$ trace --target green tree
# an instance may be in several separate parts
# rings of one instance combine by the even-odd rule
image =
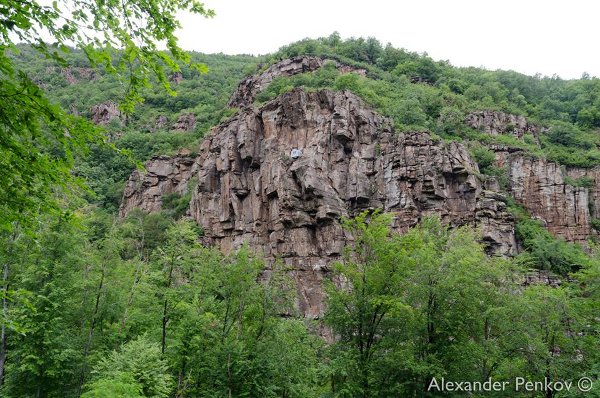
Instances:
[[[510,353],[500,348],[496,342],[503,334],[503,317],[496,311],[506,303],[510,289],[501,288],[507,279],[506,266],[501,260],[487,257],[474,232],[466,228],[451,231],[434,218],[423,220],[420,225],[402,236],[390,235],[389,216],[363,214],[346,224],[356,241],[346,260],[336,268],[339,282],[329,286],[328,310],[325,320],[334,332],[337,340],[331,351],[331,388],[339,396],[375,397],[424,395],[432,376],[458,380],[485,380],[493,375],[498,366],[510,357]]]
[[[123,345],[119,351],[114,351],[106,358],[99,361],[92,372],[94,380],[89,386],[89,390],[82,397],[101,397],[110,394],[122,395],[134,393],[133,397],[164,398],[168,397],[172,388],[172,378],[169,373],[166,361],[162,358],[159,345],[151,342],[142,336]]]
[[[89,254],[77,218],[70,216],[54,220],[49,217],[44,219],[48,224],[35,231],[36,238],[26,237],[16,251],[14,247],[13,255],[16,260],[11,272],[14,288],[27,292],[28,304],[10,301],[7,312],[7,319],[12,320],[23,328],[23,334],[13,329],[7,337],[6,348],[7,356],[4,381],[1,391],[2,396],[47,396],[61,392],[68,396],[76,391],[81,367],[82,349],[82,336],[80,332],[80,299],[83,295],[76,282],[78,273],[85,267],[85,260]]]
[[[295,314],[291,310],[291,299],[295,292],[290,280],[276,266],[268,279],[260,280],[264,264],[250,253],[248,248],[242,248],[239,252],[227,258],[211,250],[203,249],[196,253],[196,259],[190,263],[195,269],[171,288],[169,303],[171,309],[167,337],[166,353],[177,374],[178,394],[182,396],[221,397],[251,396],[270,397],[311,397],[315,394],[318,341],[314,336],[310,336],[305,325],[299,320],[280,317],[284,314]]]
[[[191,63],[190,56],[179,47],[174,31],[181,26],[176,17],[177,12],[186,11],[212,17],[212,12],[195,0],[128,2],[95,2],[72,0],[45,5],[37,1],[5,0],[0,5],[0,113],[0,166],[3,170],[0,179],[0,230],[10,229],[13,221],[28,223],[35,213],[56,207],[55,191],[58,186],[68,192],[77,181],[70,173],[76,155],[86,151],[90,142],[102,142],[102,133],[87,122],[69,114],[59,106],[50,102],[40,87],[16,65],[13,54],[19,51],[14,41],[31,44],[43,55],[54,60],[63,67],[69,66],[66,55],[70,51],[68,46],[73,45],[83,51],[92,66],[100,67],[120,78],[126,90],[123,94],[122,111],[131,114],[134,104],[141,101],[141,90],[150,84],[152,78],[156,79],[167,91],[171,91],[165,68],[179,70],[179,62],[191,64],[200,71],[206,71],[205,65]],[[42,40],[46,36],[53,42],[50,46]],[[165,46],[169,52],[160,51],[161,44]]]
[[[368,397],[373,396],[378,387],[374,381],[376,370],[374,366],[385,353],[385,339],[402,332],[402,319],[409,310],[404,302],[400,291],[402,278],[406,271],[406,264],[398,247],[390,236],[389,225],[391,219],[388,215],[376,214],[370,216],[366,211],[353,220],[347,220],[344,225],[355,238],[355,242],[350,252],[346,253],[344,261],[336,266],[336,273],[340,277],[338,285],[330,284],[328,288],[327,310],[325,321],[332,329],[338,342],[332,350],[335,355],[331,378],[331,386],[334,393],[346,396],[357,396]]]

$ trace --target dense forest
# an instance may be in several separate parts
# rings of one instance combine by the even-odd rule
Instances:
[[[150,214],[135,210],[122,219],[117,215],[125,182],[131,172],[155,155],[173,155],[183,150],[194,153],[209,130],[237,112],[225,106],[238,83],[247,75],[259,73],[280,60],[297,55],[315,55],[366,70],[366,75],[340,72],[332,61],[315,72],[275,79],[255,100],[258,106],[294,88],[350,90],[393,121],[396,131],[427,131],[437,140],[463,142],[478,162],[480,173],[502,180],[507,171],[493,166],[492,144],[507,145],[563,165],[589,168],[600,165],[600,80],[586,75],[576,80],[458,67],[367,38],[342,40],[336,32],[327,38],[301,40],[266,56],[188,54],[175,59],[153,58],[135,46],[94,52],[87,47],[63,48],[60,57],[50,48],[22,44],[3,47],[0,68],[0,169],[0,265],[3,271],[0,358],[0,395],[4,397],[281,397],[528,396],[565,397],[600,396],[600,248],[592,240],[584,247],[557,239],[513,200],[508,203],[522,251],[511,259],[487,255],[476,228],[450,228],[435,217],[425,218],[405,235],[391,234],[391,217],[375,210],[341,222],[355,239],[327,280],[326,313],[319,319],[303,319],[295,305],[296,291],[287,266],[277,260],[265,275],[265,261],[248,246],[226,255],[201,243],[202,229],[185,215],[190,197],[173,195],[163,200],[163,211]],[[498,110],[525,117],[544,128],[539,140],[532,136],[488,135],[465,124],[465,115],[474,110]],[[519,376],[529,381],[549,380],[575,383],[569,388],[538,391],[444,392],[430,388],[432,380],[513,381]],[[122,79],[121,61],[132,55],[136,66],[149,62],[159,72],[153,75],[142,69],[128,76],[138,83],[128,86]],[[100,125],[90,123],[95,105],[121,103],[117,116]],[[522,286],[523,275],[533,269],[548,271],[562,283]],[[192,129],[174,130],[169,126],[190,113],[195,119]],[[579,390],[577,383],[583,376],[594,383],[592,391]],[[570,184],[592,185],[585,177]],[[175,70],[170,74],[158,69],[166,65]]]

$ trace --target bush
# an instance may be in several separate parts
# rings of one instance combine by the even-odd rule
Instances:
[[[191,198],[191,194],[182,195],[178,193],[174,192],[163,196],[162,205],[163,211],[170,215],[174,219],[176,220],[182,217],[188,210]]]
[[[589,188],[593,186],[595,182],[595,180],[589,177],[585,177],[585,176],[574,179],[568,176],[567,175],[564,179],[564,183],[571,186],[576,187],[582,187]]]
[[[587,138],[582,133],[577,127],[570,123],[558,121],[555,121],[546,135],[551,143],[569,147],[576,147],[584,149],[590,149],[594,147],[594,142]]]
[[[542,225],[539,221],[528,219],[524,219],[517,223],[516,228],[516,236],[528,252],[535,268],[551,271],[561,275],[567,275],[572,272],[576,271],[585,266],[589,263],[589,259],[582,249],[577,245],[568,243],[562,240],[554,238]]]
[[[94,381],[90,384],[91,390],[84,396],[89,397],[101,397],[108,396],[112,393],[135,394],[122,396],[140,396],[158,398],[168,397],[172,387],[172,377],[169,373],[167,363],[162,357],[159,345],[148,341],[144,335],[134,340],[129,342],[122,346],[120,351],[113,351],[108,357],[101,359],[92,372],[95,377]],[[141,394],[137,395],[138,390]]]
[[[483,146],[477,145],[471,149],[471,153],[474,159],[478,165],[480,172],[484,174],[490,174],[489,172],[491,167],[495,161],[495,153],[487,148]]]

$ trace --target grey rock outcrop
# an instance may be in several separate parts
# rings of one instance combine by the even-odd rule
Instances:
[[[590,226],[591,217],[588,205],[590,198],[588,188],[572,186],[565,182],[566,174],[558,164],[541,159],[525,156],[519,153],[509,155],[507,164],[509,175],[509,194],[522,204],[531,216],[542,221],[544,225],[554,236],[563,238],[568,242],[586,243],[592,232]]]
[[[590,226],[591,219],[600,215],[600,168],[589,169],[573,168],[568,169],[556,163],[526,154],[520,149],[506,145],[491,145],[490,148],[495,152],[496,158],[495,166],[505,168],[507,173],[507,193],[523,206],[532,217],[541,221],[552,234],[569,242],[586,244],[588,240],[594,233]],[[481,111],[472,113],[467,118],[467,123],[473,127],[492,135],[510,134],[521,140],[527,133],[537,138],[545,130],[533,124],[524,117],[495,111]],[[591,187],[575,186],[568,182],[582,177],[588,178],[591,182]]]
[[[195,172],[194,162],[194,158],[186,154],[182,154],[174,157],[162,156],[158,156],[151,159],[145,166],[146,171],[135,170],[131,175],[125,186],[122,202],[119,213],[120,217],[125,217],[132,209],[137,208],[147,212],[156,212],[161,210],[162,203],[162,199],[165,195],[173,193],[183,194],[187,193],[189,182]]]
[[[160,115],[156,118],[153,129],[154,131],[164,129],[167,127],[169,122],[167,116],[163,115]]]
[[[528,121],[524,116],[505,113],[497,111],[477,111],[467,115],[465,122],[468,126],[481,130],[491,135],[511,135],[522,140],[526,134],[530,134],[537,140],[541,129],[536,125]]]
[[[133,206],[152,211],[160,209],[160,195],[179,190],[195,174],[199,179],[190,204],[190,214],[203,228],[206,240],[227,253],[246,243],[269,260],[279,258],[291,267],[298,286],[298,308],[308,317],[319,317],[323,310],[323,293],[321,282],[331,263],[340,259],[345,245],[353,239],[341,229],[340,218],[353,216],[366,209],[382,209],[394,215],[393,229],[404,232],[426,215],[436,214],[451,225],[474,225],[480,228],[490,252],[507,255],[516,251],[512,217],[507,213],[503,195],[486,190],[477,176],[477,167],[464,147],[457,143],[445,144],[435,141],[426,133],[395,134],[390,120],[377,114],[353,94],[346,92],[321,91],[310,93],[297,88],[258,109],[248,108],[216,128],[203,140],[200,152],[193,165],[188,157],[182,170],[180,158],[157,158],[150,162],[147,175],[134,172],[126,188],[121,214],[126,214]],[[295,160],[290,157],[291,149],[302,149],[302,155]]]
[[[251,105],[257,94],[268,86],[276,77],[285,76],[290,76],[302,73],[315,71],[323,66],[327,60],[319,57],[311,56],[298,56],[283,60],[271,66],[263,72],[257,75],[253,75],[246,78],[239,84],[228,104],[229,107],[243,108]],[[364,76],[367,72],[363,69],[340,63],[336,61],[329,61],[335,63],[336,67],[340,72],[345,73],[353,72]]]
[[[119,119],[121,115],[117,102],[112,101],[107,102],[95,105],[90,109],[90,115],[92,122],[103,125],[107,124],[111,121],[115,119]]]
[[[179,116],[175,123],[171,127],[171,131],[180,132],[186,132],[193,131],[195,127],[196,123],[196,118],[194,114],[186,113]]]
[[[81,67],[74,67],[72,66],[67,68],[60,68],[60,73],[70,85],[76,84],[82,81],[93,81],[98,79],[99,75],[97,71],[93,68]]]
[[[305,316],[314,318],[322,315],[324,296],[322,282],[332,263],[340,259],[344,248],[353,238],[343,231],[339,221],[343,217],[351,217],[364,210],[381,209],[394,215],[393,229],[403,233],[425,216],[435,214],[451,226],[469,225],[478,227],[489,254],[510,255],[517,253],[513,218],[506,208],[507,194],[523,205],[532,216],[541,220],[552,234],[572,242],[584,242],[591,236],[590,220],[600,214],[600,169],[564,169],[555,163],[525,155],[517,148],[501,145],[490,146],[496,155],[496,166],[506,168],[508,174],[506,192],[502,193],[496,180],[482,180],[476,164],[462,144],[441,142],[422,132],[395,133],[390,120],[376,113],[359,98],[350,92],[292,90],[259,108],[249,106],[257,92],[277,75],[293,74],[317,69],[324,61],[311,57],[300,57],[274,65],[260,76],[242,81],[231,103],[243,106],[239,113],[215,128],[204,138],[198,156],[156,157],[149,162],[146,173],[135,171],[127,184],[120,214],[125,215],[135,206],[147,211],[160,211],[163,196],[172,192],[185,193],[192,178],[197,178],[188,213],[204,230],[206,242],[228,253],[247,243],[270,262],[280,259],[289,266],[297,283],[299,308]],[[491,134],[511,134],[522,140],[527,133],[537,137],[542,130],[519,116],[487,111],[471,114],[468,119],[472,126]],[[557,284],[554,279],[539,274],[525,277],[525,284],[540,283]],[[586,177],[596,182],[590,187],[570,186],[568,178]]]
[[[183,80],[183,74],[180,72],[173,72],[169,77],[169,82],[174,84],[178,84],[182,82]]]

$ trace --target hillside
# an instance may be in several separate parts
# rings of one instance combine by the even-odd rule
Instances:
[[[74,172],[89,188],[69,196],[57,194],[62,210],[39,216],[32,232],[18,226],[0,235],[7,293],[2,353],[2,396],[151,396],[352,397],[439,396],[426,389],[436,377],[470,381],[530,379],[575,380],[584,376],[597,382],[600,263],[596,243],[600,229],[600,79],[585,76],[576,80],[458,67],[368,39],[342,40],[334,33],[327,38],[301,40],[264,57],[192,54],[192,58],[209,66],[207,75],[185,67],[169,76],[177,96],[148,87],[142,94],[144,101],[129,115],[118,107],[127,87],[100,68],[91,68],[83,54],[73,49],[64,68],[22,45],[15,62],[58,105],[104,129],[106,143],[92,143],[87,154],[77,158]],[[487,396],[515,396],[512,390]]]

